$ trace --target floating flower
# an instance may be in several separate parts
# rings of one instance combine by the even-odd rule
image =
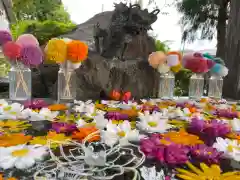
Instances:
[[[218,137],[224,137],[231,132],[231,129],[228,124],[224,123],[220,121],[214,120],[205,121],[194,118],[190,124],[188,129],[191,133],[199,135],[205,142],[206,144],[211,146],[214,142],[217,136]]]
[[[16,132],[14,133],[20,132],[30,127],[32,125],[30,124],[26,121],[14,120],[7,120],[5,121],[0,121],[0,132],[6,132],[4,133],[12,132]]]
[[[52,125],[52,129],[58,133],[69,133],[75,131],[77,128],[75,124],[71,124],[62,122],[53,122]]]
[[[48,110],[49,109],[52,111],[63,111],[68,109],[68,107],[66,105],[62,104],[55,104],[48,106]]]
[[[0,147],[0,155],[1,153],[0,162],[0,167],[4,169],[14,168],[15,167],[18,169],[26,169],[31,167],[38,161],[42,161],[48,154],[48,149],[46,146],[30,145],[17,145],[19,146],[7,147]]]
[[[229,119],[238,118],[238,113],[236,111],[232,111],[229,109],[218,109],[212,114],[220,118],[228,118]]]
[[[96,124],[96,127],[99,129],[104,129],[108,123],[108,119],[105,118],[104,115],[98,114],[100,115],[95,116],[93,122],[97,123]]]
[[[35,36],[34,36],[31,34],[23,34],[21,35],[20,35],[16,41],[16,43],[20,45],[21,46],[29,46],[27,45],[39,46],[39,43]]]
[[[169,165],[174,165],[183,164],[187,162],[188,161],[188,157],[189,149],[185,146],[183,146],[179,144],[175,144],[171,142],[166,140],[166,141],[161,140],[159,135],[152,135],[150,138],[141,140],[140,145],[140,147],[141,149],[148,158],[153,158],[158,160],[163,163],[167,163]]]
[[[20,57],[21,47],[17,44],[14,42],[11,41],[7,42],[7,43],[3,45],[3,52],[6,57],[8,57],[8,60],[16,60]]]
[[[46,56],[47,60],[53,61],[57,63],[61,63],[65,61],[67,57],[67,44],[64,40],[58,39],[53,39],[49,40],[47,45],[45,49]]]
[[[191,169],[191,171],[187,171],[186,169],[177,168],[176,170],[179,172],[176,176],[184,180],[208,180],[209,179],[213,180],[217,179],[226,180],[236,180],[240,178],[240,172],[237,171],[233,172],[227,172],[222,174],[221,175],[222,171],[218,165],[211,165],[210,167],[203,163],[200,163],[200,169],[196,167],[189,162],[186,163],[189,169]]]
[[[140,113],[139,114],[140,122],[138,122],[137,126],[142,130],[146,131],[147,132],[158,132],[162,133],[167,131],[167,130],[171,128],[171,125],[168,124],[168,118],[162,116],[162,114],[158,112],[154,112],[153,114],[148,113],[150,112],[145,111],[144,114]]]
[[[129,116],[127,114],[123,114],[119,112],[107,112],[105,115],[105,116],[107,119],[120,120],[125,120],[129,119]]]
[[[12,37],[9,31],[1,30],[0,31],[0,46],[1,46],[8,42],[8,41],[12,41]]]
[[[240,119],[234,118],[231,122],[230,120],[231,127],[232,125],[232,130],[235,131],[240,132]]]
[[[238,141],[236,140],[224,139],[220,137],[219,136],[216,140],[216,141],[213,145],[213,147],[217,149],[219,152],[223,152],[225,157],[236,160],[236,161],[240,161],[240,146]]]
[[[216,149],[212,147],[207,146],[204,144],[197,144],[199,145],[194,145],[196,146],[191,147],[190,152],[193,158],[196,158],[194,159],[199,160],[204,162],[208,164],[218,164],[221,157],[223,153],[222,152],[218,152],[217,149]]]
[[[129,140],[130,141],[138,141],[140,138],[139,131],[137,130],[132,130],[131,127],[131,123],[130,125],[129,121],[125,121],[122,123],[117,125],[112,123],[110,120],[106,126],[106,131],[102,131],[101,134],[102,141],[109,146],[113,146],[115,144],[119,141],[123,144],[127,144]]]
[[[21,57],[20,57],[22,62],[23,62],[24,65],[29,66],[36,66],[41,64],[43,60],[43,54],[41,48],[39,46],[29,45],[27,46],[23,46],[21,49]]]
[[[162,140],[159,141],[162,141],[169,140],[174,143],[183,145],[192,146],[198,144],[203,144],[203,141],[200,140],[198,136],[191,134],[190,134],[184,130],[182,129],[178,132],[172,131],[162,134],[161,133]]]
[[[81,142],[81,141],[89,135],[98,131],[98,129],[94,126],[83,126],[85,127],[80,127],[78,130],[78,131],[73,132],[72,137],[72,138],[77,140]],[[95,134],[97,135],[93,137],[89,139],[88,138],[88,142],[99,141],[100,139],[100,134],[98,133]]]
[[[23,105],[24,105],[24,108],[36,109],[40,109],[48,106],[46,102],[44,100],[40,99],[33,99],[35,100],[31,100],[25,101]]]
[[[87,44],[84,43],[80,41],[74,40],[70,42],[67,45],[67,59],[74,63],[76,63],[86,60],[88,53],[88,48]]]
[[[15,134],[4,134],[0,136],[0,147],[4,147],[15,146],[21,144],[25,144],[29,142],[32,138],[32,136],[26,135],[19,133]]]
[[[69,137],[62,133],[58,133],[51,131],[49,131],[47,135],[48,136],[38,136],[33,138],[30,142],[30,144],[35,145],[47,145],[50,140],[50,147],[52,148],[56,148],[60,145],[68,144],[68,143],[71,139],[71,137]]]
[[[34,121],[48,120],[51,121],[53,120],[58,116],[59,112],[57,111],[51,112],[51,110],[47,108],[42,108],[39,112],[31,111],[29,114],[30,118],[29,116],[29,120]]]
[[[27,113],[23,113],[25,112],[24,110],[24,106],[18,103],[14,103],[10,105],[6,105],[0,106],[0,119],[24,119],[28,117],[28,114]]]
[[[16,178],[12,177],[8,178],[6,179],[5,177],[5,180],[18,180]],[[0,180],[4,180],[3,176],[4,175],[0,174]]]

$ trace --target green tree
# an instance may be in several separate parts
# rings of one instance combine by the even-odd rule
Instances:
[[[29,20],[36,20],[40,21],[51,20],[58,20],[62,22],[65,22],[70,21],[69,15],[65,10],[62,5],[61,0],[13,0],[13,10],[18,21]]]
[[[170,48],[168,45],[168,41],[164,41],[156,40],[155,44],[156,50],[156,51],[160,51],[167,52],[171,49]]]
[[[183,14],[180,22],[184,30],[182,38],[183,41],[193,41],[197,39],[207,39],[211,40],[214,36],[217,31],[217,56],[224,57],[224,48],[226,33],[226,26],[228,17],[229,9],[229,4],[230,0],[177,0],[177,8],[179,12]],[[198,33],[201,33],[199,38]]]

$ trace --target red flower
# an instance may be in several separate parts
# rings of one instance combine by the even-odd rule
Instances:
[[[9,60],[15,60],[20,57],[21,49],[21,48],[17,43],[10,41],[8,42],[5,44],[4,44],[3,48],[3,52],[5,56],[9,58]]]

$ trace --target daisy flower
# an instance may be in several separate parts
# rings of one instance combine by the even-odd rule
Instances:
[[[42,108],[39,112],[31,111],[29,114],[30,117],[29,118],[30,121],[36,121],[47,120],[51,121],[57,117],[59,113],[58,111],[51,111],[50,109],[46,108]]]
[[[224,139],[220,137],[219,136],[216,140],[216,141],[213,145],[213,147],[217,149],[219,152],[223,152],[225,157],[227,158],[234,159],[236,161],[240,161],[240,146],[237,140]]]
[[[32,145],[17,145],[19,146],[7,147],[1,147],[0,150],[0,167],[4,169],[14,168],[15,167],[18,169],[26,169],[31,167],[38,161],[42,161],[48,154],[48,149],[46,146]]]
[[[156,112],[155,112],[152,114],[149,113],[149,111],[145,111],[144,114],[140,113],[139,114],[140,122],[137,122],[137,127],[138,127],[142,130],[148,132],[157,132],[161,133],[165,132],[172,127],[168,123],[168,118],[163,116],[162,117],[162,113]]]
[[[235,131],[239,132],[240,130],[240,119],[234,118],[231,122],[230,120],[230,124],[232,127],[233,131]]]
[[[129,121],[125,121],[121,124],[113,124],[110,120],[106,126],[106,131],[102,131],[101,134],[101,138],[103,142],[109,146],[113,146],[115,144],[119,141],[124,145],[128,143],[128,141],[137,141],[140,139],[138,130],[132,130],[131,127],[131,123],[130,125]]]
[[[24,106],[18,103],[14,103],[10,105],[7,104],[0,106],[0,119],[26,119],[28,117],[27,114],[25,114],[23,110],[24,110]]]
[[[194,165],[189,162],[186,163],[191,172],[185,169],[179,168],[175,169],[178,171],[178,174],[176,174],[177,177],[183,180],[216,180],[214,179],[223,180],[236,180],[240,179],[240,176],[238,171],[232,172],[228,172],[224,173],[223,174],[221,169],[218,165],[214,165],[208,166],[206,164],[202,163],[200,163],[200,168],[195,167]]]

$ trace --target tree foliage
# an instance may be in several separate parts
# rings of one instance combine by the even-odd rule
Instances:
[[[69,14],[66,12],[62,5],[61,0],[13,0],[13,10],[18,21],[29,20],[36,20],[40,21],[51,20],[55,20],[63,22],[69,22],[70,20]]]
[[[54,21],[47,20],[47,21],[40,22],[38,21],[22,21],[17,24],[13,24],[11,28],[12,33],[15,39],[20,35],[25,33],[29,33],[34,35],[38,40],[40,44],[40,45],[44,45],[49,39],[65,34],[75,29],[76,25],[71,23],[65,23]]]

